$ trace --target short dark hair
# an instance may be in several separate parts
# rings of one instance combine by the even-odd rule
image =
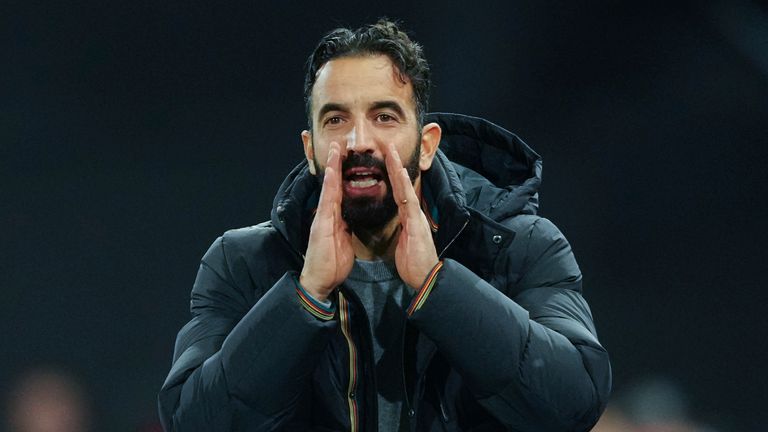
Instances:
[[[340,57],[383,54],[387,56],[397,68],[400,78],[404,82],[411,82],[417,118],[420,126],[424,121],[424,116],[428,108],[428,100],[430,84],[430,72],[428,63],[424,57],[422,46],[411,40],[407,34],[399,28],[398,23],[381,17],[375,24],[366,25],[355,30],[347,28],[338,28],[331,31],[323,37],[307,61],[307,70],[304,87],[305,107],[310,129],[312,129],[312,91],[320,68],[329,61]]]

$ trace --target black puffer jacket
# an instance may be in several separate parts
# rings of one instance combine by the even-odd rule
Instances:
[[[438,113],[430,119],[441,124],[444,137],[431,169],[423,174],[428,210],[439,226],[435,235],[437,250],[445,264],[432,291],[422,307],[407,319],[403,377],[391,377],[403,382],[405,406],[411,431],[587,431],[596,422],[610,391],[611,376],[608,355],[598,341],[588,305],[581,295],[581,274],[566,239],[551,222],[536,215],[541,166],[540,157],[512,133],[481,119]],[[215,241],[203,258],[191,295],[192,320],[178,332],[172,369],[159,394],[160,415],[166,431],[377,431],[376,394],[371,362],[372,352],[365,312],[353,293],[340,286],[335,297],[337,311],[334,320],[320,320],[301,307],[293,278],[301,269],[317,186],[303,162],[289,174],[276,197],[270,222],[228,232]]]

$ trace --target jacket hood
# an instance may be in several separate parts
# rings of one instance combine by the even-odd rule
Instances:
[[[434,113],[426,115],[426,122],[437,122],[442,128],[441,142],[432,167],[424,173],[424,183],[428,188],[443,220],[455,226],[468,216],[466,206],[497,221],[519,214],[536,214],[538,207],[538,190],[541,180],[542,158],[517,136],[501,127],[481,118],[449,113]],[[275,197],[271,214],[272,224],[291,244],[303,253],[306,249],[313,211],[319,196],[319,186],[315,177],[308,172],[307,160],[302,160],[288,175],[280,187]],[[446,235],[452,235],[457,227],[444,231],[441,222],[441,231]]]
[[[538,191],[541,182],[542,162],[541,157],[516,135],[493,123],[480,118],[457,114],[441,113],[434,113],[427,116],[426,121],[439,123],[443,132],[439,148],[451,163],[458,174],[466,201],[466,205],[497,221],[519,214],[536,214],[538,207]]]

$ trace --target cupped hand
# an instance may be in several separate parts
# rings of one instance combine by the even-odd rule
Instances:
[[[385,160],[394,198],[398,207],[398,216],[401,227],[395,252],[395,262],[398,273],[403,281],[409,286],[415,289],[419,289],[429,273],[438,262],[438,258],[428,221],[419,204],[419,199],[398,153],[393,144],[389,144]]]
[[[305,290],[318,300],[324,301],[336,287],[344,281],[351,271],[355,257],[351,240],[351,233],[342,217],[341,206],[343,195],[340,148],[337,142],[331,142],[318,207],[311,227],[304,264],[300,277],[300,283]]]

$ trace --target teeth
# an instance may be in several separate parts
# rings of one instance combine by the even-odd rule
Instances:
[[[358,181],[354,180],[351,180],[350,183],[351,186],[357,188],[365,188],[373,186],[377,183],[377,180],[373,179],[369,179],[365,180]]]

